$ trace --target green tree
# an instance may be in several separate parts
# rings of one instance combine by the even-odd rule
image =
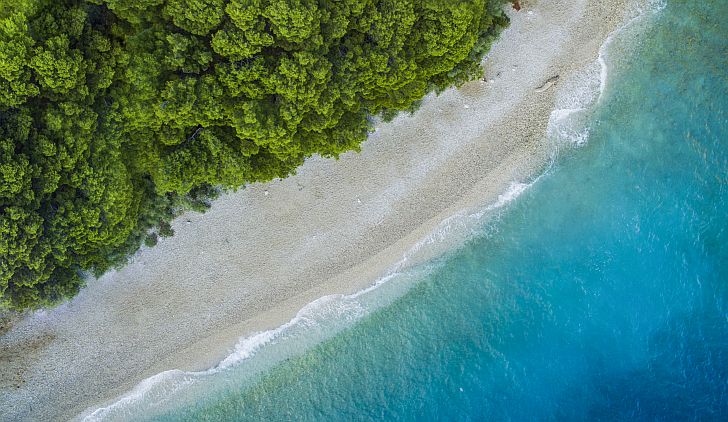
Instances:
[[[0,307],[19,309],[49,306],[78,292],[87,273],[98,274],[123,264],[143,243],[152,247],[160,237],[173,235],[170,221],[186,210],[203,211],[221,190],[236,189],[248,183],[287,176],[313,154],[331,157],[359,148],[371,129],[372,116],[393,117],[398,111],[415,109],[424,95],[480,76],[479,62],[508,20],[501,10],[503,1],[479,0],[0,0]]]

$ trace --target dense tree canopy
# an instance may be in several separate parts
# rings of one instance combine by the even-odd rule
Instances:
[[[311,154],[333,157],[358,147],[371,129],[371,117],[413,108],[426,93],[462,83],[480,74],[479,61],[500,29],[508,23],[496,0],[0,0],[0,307],[15,309],[50,305],[77,292],[87,271],[98,274],[120,264],[144,242],[153,246],[158,236],[172,235],[168,221],[184,209],[203,209],[218,189],[237,188],[251,182],[287,176]]]

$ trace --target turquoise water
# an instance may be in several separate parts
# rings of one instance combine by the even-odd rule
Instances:
[[[114,408],[107,416],[123,419],[182,420],[628,420],[728,420],[728,115],[728,1],[674,1],[668,4],[613,65],[606,90],[590,116],[588,143],[579,147],[561,148],[554,166],[466,244],[416,273],[384,284],[376,300],[389,297],[388,305],[367,313],[365,300],[336,299],[347,309],[325,313],[319,318],[336,320],[327,326],[302,317],[298,337],[262,338],[254,358],[207,375],[172,373],[162,386],[139,401]]]

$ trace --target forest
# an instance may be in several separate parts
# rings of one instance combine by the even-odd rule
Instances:
[[[186,210],[204,211],[221,191],[238,189],[250,183],[287,177],[312,154],[334,158],[346,151],[357,150],[373,128],[374,117],[389,119],[401,111],[413,111],[428,92],[438,92],[481,76],[480,62],[499,32],[509,23],[500,1],[484,0],[0,0],[0,309],[19,310],[51,306],[75,295],[87,278],[121,266],[144,244],[152,247],[160,236],[172,236],[170,221]]]

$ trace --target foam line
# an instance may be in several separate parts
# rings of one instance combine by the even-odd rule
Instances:
[[[547,129],[549,137],[557,143],[578,146],[585,144],[589,137],[589,128],[577,118],[589,111],[601,101],[607,89],[609,81],[609,49],[618,35],[645,19],[663,10],[666,5],[666,0],[650,0],[643,6],[640,1],[632,3],[626,14],[625,22],[609,34],[599,49],[597,58],[595,62],[578,73],[570,80],[561,85],[566,86],[558,92],[557,107],[551,112]]]
[[[170,395],[179,390],[195,383],[197,378],[224,371],[252,358],[267,346],[289,338],[301,336],[301,331],[334,320],[349,326],[371,311],[359,299],[383,286],[393,279],[404,274],[409,260],[425,246],[441,242],[453,237],[454,227],[460,227],[466,235],[474,233],[470,228],[479,222],[486,214],[505,207],[516,199],[539,179],[529,183],[513,182],[507,190],[499,196],[495,202],[476,212],[468,214],[457,214],[443,220],[432,233],[413,246],[393,267],[386,275],[378,279],[368,287],[348,295],[330,295],[322,297],[306,305],[288,322],[274,329],[258,332],[240,339],[231,353],[217,365],[209,370],[198,372],[188,372],[177,370],[166,371],[144,380],[128,393],[112,404],[97,409],[83,418],[84,422],[100,421],[123,412],[126,407],[132,408],[151,399],[161,400],[160,394]]]

